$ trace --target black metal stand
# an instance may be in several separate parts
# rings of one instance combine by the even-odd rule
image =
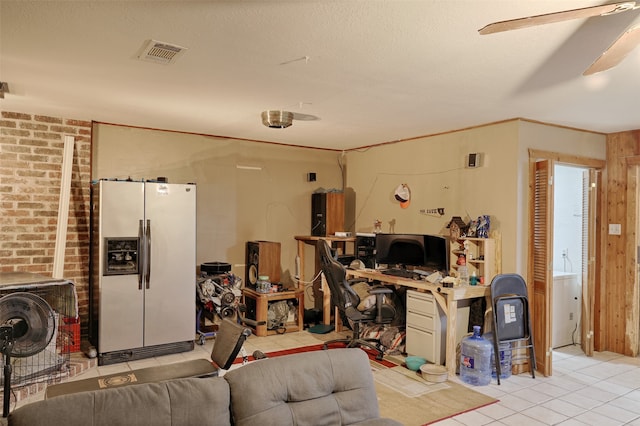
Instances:
[[[4,383],[3,406],[3,417],[8,417],[10,406],[11,379],[12,371],[12,367],[10,364],[10,357],[8,353],[4,354],[5,358],[4,373]]]
[[[0,348],[4,358],[3,381],[4,381],[3,400],[3,417],[8,417],[10,408],[11,386],[11,381],[12,369],[10,356],[13,349],[14,341],[14,332],[13,325],[9,325],[3,324],[0,328]]]

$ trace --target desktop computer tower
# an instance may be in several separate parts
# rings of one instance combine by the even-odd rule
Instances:
[[[356,238],[355,249],[356,259],[362,261],[366,268],[375,269],[375,234],[356,234]]]
[[[329,236],[333,235],[338,231],[344,231],[344,193],[331,192],[329,193],[313,193],[311,207],[311,236]]]

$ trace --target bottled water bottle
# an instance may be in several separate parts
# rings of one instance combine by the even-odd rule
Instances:
[[[463,339],[461,345],[460,368],[460,377],[463,382],[474,385],[481,386],[488,385],[491,380],[491,365],[490,363],[492,351],[492,344],[480,336],[480,326],[473,326],[473,335]]]
[[[500,378],[502,379],[506,379],[510,377],[512,372],[512,352],[510,343],[503,342],[499,344],[499,349],[500,367],[501,371]],[[487,332],[482,336],[492,344],[491,365],[492,373],[492,377],[495,378],[497,377],[497,372],[495,364],[495,356],[493,352],[493,332]]]
[[[459,276],[460,280],[460,285],[469,285],[469,280],[468,267],[465,265],[458,267]]]

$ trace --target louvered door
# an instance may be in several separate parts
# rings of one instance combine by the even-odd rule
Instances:
[[[530,255],[533,260],[532,272],[529,278],[529,298],[532,312],[533,332],[536,361],[536,369],[546,376],[551,375],[551,310],[551,285],[552,275],[550,263],[552,258],[553,202],[553,189],[552,180],[553,161],[537,161],[533,168],[533,181],[534,185],[532,197],[531,227],[532,233],[530,240]]]

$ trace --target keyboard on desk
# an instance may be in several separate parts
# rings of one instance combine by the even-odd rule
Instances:
[[[386,269],[379,271],[383,274],[397,277],[413,279],[419,276],[419,275],[409,270],[392,268],[393,269]]]

